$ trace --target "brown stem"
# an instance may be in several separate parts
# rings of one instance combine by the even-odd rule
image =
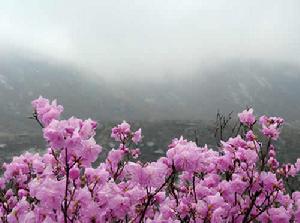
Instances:
[[[147,201],[143,210],[140,218],[139,223],[142,223],[146,213],[147,209],[151,203],[151,202],[155,195],[159,192],[166,186],[169,181],[173,176],[175,172],[174,168],[172,172],[173,173],[171,173],[162,185],[158,188],[151,194],[148,196]]]
[[[64,205],[63,209],[64,219],[64,223],[67,223],[68,221],[68,200],[67,198],[68,194],[69,178],[69,169],[70,171],[67,155],[68,155],[67,150],[67,148],[65,148],[65,160],[66,170],[65,168],[66,172],[66,183],[65,188]]]
[[[31,119],[35,119],[39,125],[43,128],[44,128],[44,126],[38,118],[36,110],[33,114],[33,117],[28,117]]]
[[[195,185],[195,174],[193,175],[192,184],[194,197],[195,203],[197,203],[197,199]]]
[[[261,172],[262,171],[265,169],[267,154],[268,156],[270,145],[271,147],[271,140],[272,142],[271,138],[269,138],[265,153],[264,154],[262,149],[261,151],[262,157]]]
[[[264,206],[260,211],[260,212],[248,220],[247,223],[251,223],[253,221],[268,209],[273,204],[276,199],[278,195],[278,191],[277,190],[275,197],[273,197],[273,201],[267,205]],[[270,196],[267,196],[264,202],[262,203],[264,204],[266,200],[270,198]]]
[[[261,193],[263,191],[257,191],[252,198],[251,201],[249,208],[247,210],[246,214],[244,216],[242,223],[247,223],[248,221],[248,219],[255,204],[257,198]]]

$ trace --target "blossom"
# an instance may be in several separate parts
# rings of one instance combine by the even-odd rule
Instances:
[[[269,191],[271,191],[275,188],[273,187],[279,186],[279,183],[276,177],[276,175],[270,172],[262,172],[260,177],[261,185],[263,185],[264,189],[264,190]]]
[[[97,126],[97,122],[94,121],[90,119],[88,119],[86,120],[82,122],[81,121],[81,126],[79,132],[80,136],[84,139],[88,139],[93,136],[95,135],[95,130]]]
[[[260,124],[263,126],[275,125],[278,126],[282,125],[284,123],[284,119],[283,119],[280,117],[269,117],[264,115],[260,117],[259,120]]]
[[[38,120],[45,126],[49,125],[53,119],[58,119],[60,115],[63,111],[63,107],[61,105],[57,105],[57,104],[56,100],[54,100],[50,103],[48,99],[46,99],[41,96],[39,98],[33,101],[32,100],[32,105],[37,115]]]
[[[289,223],[289,221],[291,217],[287,210],[283,207],[278,207],[280,208],[270,208],[268,212],[269,212],[270,219],[272,222],[273,223]]]
[[[251,130],[247,132],[246,135],[246,139],[249,141],[253,141],[257,138],[256,137],[252,130]]]
[[[30,194],[32,197],[36,197],[40,202],[41,207],[45,208],[49,210],[56,209],[60,209],[60,205],[63,199],[64,192],[65,188],[63,181],[57,181],[53,179],[47,178],[47,180],[36,180],[32,181],[30,185],[29,183]]]
[[[224,208],[219,207],[219,209],[218,207],[215,211],[214,209],[211,219],[211,222],[214,223],[218,223],[223,222],[224,218],[225,218],[227,213],[226,212]]]
[[[266,136],[274,140],[276,140],[279,138],[280,130],[279,131],[280,126],[284,123],[284,120],[282,118],[278,117],[273,117],[261,116],[259,120],[259,121],[262,126],[262,133]]]
[[[167,173],[167,167],[165,164],[161,163],[154,163],[156,162],[151,163],[144,167],[138,164],[131,162],[127,165],[127,170],[134,182],[135,182],[145,187],[157,187],[163,184],[164,181]]]
[[[118,150],[112,149],[109,153],[106,160],[107,169],[110,170],[116,171],[115,170],[117,169],[120,162],[123,158],[125,154],[126,153],[122,150]]]
[[[255,123],[255,119],[256,120],[254,115],[253,114],[253,109],[251,108],[249,109],[243,111],[243,112],[238,114],[238,116],[240,120],[240,122],[250,127],[251,126]]]
[[[110,199],[109,206],[110,209],[113,210],[113,216],[116,216],[118,218],[124,218],[127,212],[129,211],[130,207],[130,199],[121,195],[117,195],[115,196],[114,196]]]
[[[71,179],[73,180],[77,179],[80,175],[80,170],[76,167],[72,167],[70,170],[69,174]]]
[[[295,164],[295,166],[297,170],[297,172],[300,172],[300,158],[298,158]]]
[[[279,133],[280,133],[278,129],[273,125],[271,125],[267,127],[265,126],[263,127],[262,132],[264,135],[274,140],[277,140],[279,137]]]
[[[126,139],[130,134],[131,133],[130,126],[126,121],[123,121],[123,122],[112,129],[111,137],[115,139],[117,141],[122,141]]]
[[[133,142],[137,144],[137,143],[141,141],[142,137],[141,130],[141,128],[135,132],[134,133],[132,139]]]
[[[4,174],[0,178],[0,220],[11,223],[24,222],[49,223],[60,222],[135,222],[142,221],[146,223],[214,222],[300,222],[300,191],[289,194],[285,183],[286,179],[296,177],[300,170],[300,158],[294,164],[277,162],[276,147],[268,141],[279,139],[280,128],[284,122],[282,118],[263,116],[259,119],[262,129],[262,137],[257,137],[253,108],[238,114],[241,122],[250,128],[238,135],[221,142],[218,148],[212,149],[207,146],[200,147],[182,137],[173,139],[164,156],[155,161],[145,162],[138,160],[140,151],[135,145],[141,141],[143,130],[132,131],[130,125],[125,121],[113,128],[111,136],[120,145],[108,152],[105,161],[95,163],[102,149],[95,139],[97,123],[90,119],[84,120],[74,117],[64,120],[58,118],[63,109],[55,103],[41,97],[32,102],[36,117],[43,126],[43,135],[48,147],[43,155],[27,153],[14,157],[12,161],[3,165]],[[267,153],[263,148],[268,148]]]

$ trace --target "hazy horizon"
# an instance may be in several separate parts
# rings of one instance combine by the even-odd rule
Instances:
[[[175,77],[197,72],[200,68],[235,59],[251,59],[271,61],[287,62],[298,65],[300,56],[300,2],[296,0],[288,1],[279,0],[251,1],[213,1],[203,0],[181,1],[177,0],[167,1],[149,1],[145,0],[123,1],[44,1],[12,1],[0,1],[0,49],[12,49],[30,54],[43,55],[64,63],[68,63],[89,70],[90,76],[99,75],[106,79],[125,79],[130,77],[155,78],[159,79],[168,74]]]

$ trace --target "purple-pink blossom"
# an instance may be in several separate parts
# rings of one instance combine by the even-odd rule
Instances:
[[[242,112],[238,114],[238,116],[240,120],[240,122],[248,126],[250,126],[254,124],[256,120],[254,115],[253,114],[253,109],[251,108],[246,110],[245,110]]]
[[[300,222],[300,192],[296,190],[292,194],[287,186],[287,179],[295,178],[300,171],[300,158],[294,163],[283,163],[277,160],[277,149],[273,141],[279,139],[280,128],[284,122],[282,118],[263,116],[259,119],[260,127],[257,128],[253,109],[246,110],[238,115],[244,129],[226,140],[221,141],[218,148],[202,147],[182,137],[173,139],[166,150],[166,155],[152,162],[146,162],[139,159],[140,151],[137,147],[142,138],[142,129],[132,130],[130,125],[125,121],[112,129],[111,136],[118,144],[114,149],[110,149],[103,162],[98,159],[103,148],[95,141],[97,123],[90,119],[84,120],[73,117],[61,121],[59,117],[64,108],[53,101],[41,97],[32,102],[35,111],[34,115],[42,125],[43,136],[46,142],[47,148],[42,154],[34,154],[27,152],[19,156],[14,157],[12,161],[3,165],[4,174],[0,178],[0,221],[7,223],[24,222],[49,223],[60,222],[65,223],[96,222],[168,223],[191,222],[207,223],[232,222],[276,222]]]

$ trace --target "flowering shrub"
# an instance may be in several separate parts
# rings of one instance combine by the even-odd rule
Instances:
[[[124,122],[112,129],[111,137],[119,143],[119,147],[110,151],[105,161],[95,168],[91,166],[101,151],[101,147],[94,140],[97,123],[89,119],[83,120],[72,117],[67,120],[60,120],[59,117],[63,110],[62,106],[41,97],[32,102],[34,109],[34,116],[43,128],[43,136],[48,145],[47,152],[43,155],[26,153],[18,157],[14,157],[12,162],[4,165],[4,174],[0,179],[0,221],[9,223],[22,222],[41,222],[45,223],[60,222],[68,223],[73,222],[139,222],[155,223],[182,222],[240,222],[244,223],[255,222],[300,222],[300,192],[289,190],[288,180],[300,171],[300,159],[294,164],[280,164],[276,158],[276,149],[272,142],[278,139],[283,122],[282,118],[262,116],[257,120],[253,113],[253,109],[246,110],[238,115],[244,132],[226,141],[221,141],[220,148],[213,150],[205,147],[199,147],[194,143],[181,138],[172,140],[165,157],[162,157],[155,162],[143,163],[137,160],[141,152],[136,147],[142,138],[141,129],[133,131],[128,123]],[[255,124],[260,126],[260,131],[256,132]]]

